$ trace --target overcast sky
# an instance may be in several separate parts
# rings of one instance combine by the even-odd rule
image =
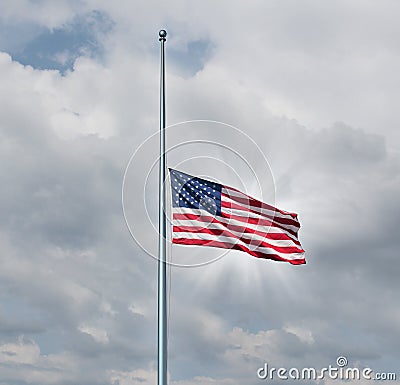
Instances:
[[[306,251],[307,265],[299,266],[257,259],[235,250],[215,262],[199,267],[170,269],[169,376],[172,385],[253,385],[261,383],[256,370],[266,362],[272,367],[334,366],[337,356],[346,356],[351,367],[370,367],[377,372],[400,372],[400,265],[399,261],[400,191],[400,22],[400,2],[393,0],[313,1],[303,0],[215,1],[34,0],[1,1],[0,17],[0,376],[0,385],[137,385],[155,384],[157,351],[157,263],[153,258],[157,236],[155,229],[157,206],[157,148],[159,67],[158,29],[167,28],[167,119],[169,125],[191,120],[219,121],[183,123],[168,129],[169,165],[234,186],[286,210],[297,212],[302,226],[299,236]],[[173,262],[187,265],[220,257],[218,249],[172,246]],[[138,243],[133,240],[124,221],[120,194],[125,168],[136,150],[126,174],[125,206],[127,219]]]

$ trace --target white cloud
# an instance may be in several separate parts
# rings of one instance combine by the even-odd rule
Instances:
[[[52,29],[60,26],[70,20],[78,10],[83,11],[82,5],[79,2],[62,0],[56,4],[51,1],[38,1],[34,2],[27,0],[18,0],[4,4],[2,15],[2,19],[9,23],[37,23]]]
[[[109,339],[106,331],[104,330],[98,329],[98,328],[85,325],[78,326],[78,330],[83,333],[85,333],[91,336],[95,341],[100,343],[105,344],[109,342]]]
[[[6,343],[0,346],[0,362],[5,363],[9,362],[21,364],[34,364],[38,361],[40,354],[40,350],[38,346],[32,341],[25,342],[21,337],[18,342],[14,343]]]
[[[295,325],[288,325],[290,326],[286,326],[282,329],[289,333],[291,333],[295,335],[303,342],[305,342],[309,344],[313,344],[315,341],[313,337],[311,330],[307,330]]]
[[[17,341],[5,343],[0,346],[1,377],[3,381],[31,382],[45,384],[56,384],[62,381],[73,381],[77,379],[76,374],[76,364],[73,358],[67,353],[55,355],[42,355],[40,349],[35,341],[26,339],[20,335]]]
[[[157,379],[157,372],[153,370],[147,370],[139,369],[134,371],[129,372],[115,371],[111,371],[110,373],[111,385],[147,385],[154,384]]]

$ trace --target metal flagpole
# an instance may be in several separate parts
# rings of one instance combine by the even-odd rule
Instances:
[[[166,277],[166,216],[165,209],[166,197],[165,188],[166,166],[165,141],[165,127],[166,123],[165,102],[165,63],[164,46],[167,34],[166,30],[159,30],[159,40],[161,43],[161,62],[160,85],[160,151],[159,174],[159,236],[158,259],[158,385],[167,385],[167,320]]]

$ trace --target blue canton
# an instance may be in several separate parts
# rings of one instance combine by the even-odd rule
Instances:
[[[206,210],[208,212],[213,215],[221,215],[221,195],[222,185],[183,173],[177,170],[169,169],[170,173],[171,183],[172,201],[173,207],[181,207]]]

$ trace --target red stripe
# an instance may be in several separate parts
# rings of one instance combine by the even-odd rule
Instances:
[[[248,227],[238,226],[240,225],[227,224],[220,222],[215,219],[211,217],[206,217],[213,220],[208,220],[204,221],[205,225],[196,227],[199,229],[203,228],[210,223],[215,223],[219,224],[229,230],[249,234],[253,234],[261,236],[266,239],[277,240],[286,240],[291,241],[297,245],[301,247],[300,241],[294,239],[283,233],[276,233],[270,232],[272,229],[268,232],[256,230]],[[181,226],[181,228],[190,228],[194,228],[194,226]],[[202,219],[198,219],[197,222],[203,222]]]
[[[187,220],[204,223],[217,223],[225,227],[230,230],[237,231],[244,231],[248,233],[253,233],[273,239],[282,239],[291,240],[296,243],[300,246],[300,242],[297,240],[297,234],[293,234],[292,230],[283,229],[293,235],[296,239],[294,239],[288,235],[283,233],[276,233],[270,222],[266,225],[262,223],[255,223],[268,228],[264,231],[255,230],[248,227],[218,221],[215,217],[208,215],[189,214],[187,213],[183,214],[173,213],[173,219],[180,220]],[[234,219],[233,216],[229,216],[223,215],[223,217],[227,219],[232,218]],[[266,222],[256,219],[254,220],[257,222]],[[248,223],[252,222],[246,222],[241,220],[241,222]],[[274,227],[283,228],[277,225]]]
[[[225,208],[240,210],[244,211],[245,212],[251,212],[269,219],[280,224],[285,225],[296,226],[294,227],[300,228],[300,225],[298,221],[292,219],[286,218],[277,217],[276,215],[271,215],[252,209],[251,206],[245,206],[225,201],[221,201],[221,206]]]
[[[223,188],[221,195],[224,195],[228,197],[232,200],[243,204],[249,205],[260,208],[264,208],[270,210],[278,212],[284,215],[288,215],[292,217],[297,219],[297,214],[281,210],[275,207],[255,199],[248,195],[234,188],[226,186],[222,186]],[[239,195],[243,195],[243,197],[239,197],[235,195],[231,195],[229,194],[229,190],[235,191],[235,192],[241,194]],[[228,193],[223,192],[224,188],[227,192]]]
[[[278,255],[274,254],[267,254],[259,252],[255,252],[242,245],[233,244],[229,245],[229,244],[223,242],[206,240],[194,239],[172,239],[172,242],[176,244],[193,245],[200,245],[212,247],[240,250],[245,252],[255,257],[260,258],[269,259],[279,261],[285,261],[295,265],[305,264],[306,262],[304,258],[298,259],[286,259]]]
[[[297,238],[297,231],[296,231],[289,229],[282,225],[278,223],[273,222],[269,220],[260,218],[247,218],[239,215],[233,214],[226,214],[222,211],[221,216],[227,219],[232,219],[248,224],[253,224],[261,226],[269,227],[271,226],[279,228],[293,235]]]
[[[184,226],[186,227],[173,226],[173,233],[184,232],[189,232],[195,234],[199,234],[206,233],[211,234],[217,236],[224,236],[232,238],[233,240],[237,239],[246,244],[255,246],[259,247],[263,247],[270,248],[278,252],[287,254],[294,253],[301,253],[305,250],[292,246],[276,246],[264,241],[258,240],[249,239],[238,236],[227,230],[203,228],[190,227]]]

